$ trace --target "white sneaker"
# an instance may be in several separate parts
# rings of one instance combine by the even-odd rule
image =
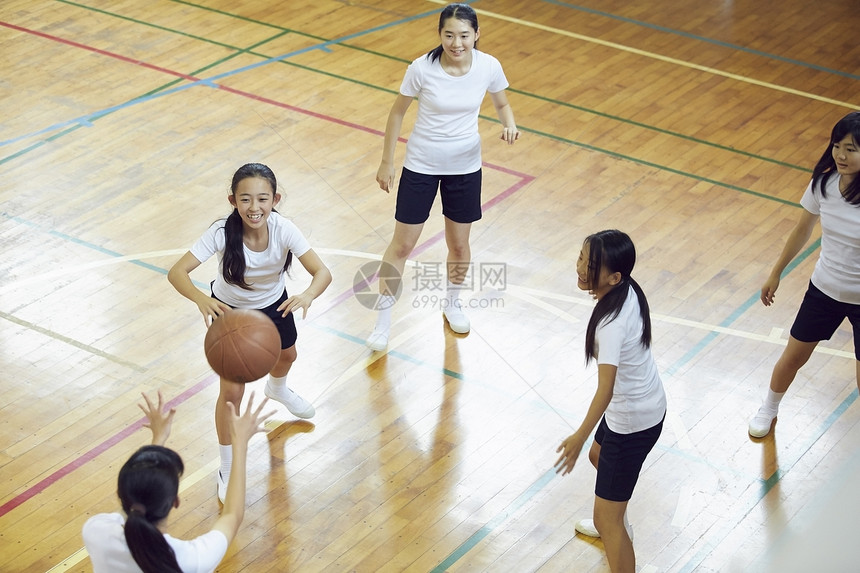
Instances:
[[[285,385],[274,387],[268,380],[264,392],[267,397],[283,404],[294,415],[300,418],[312,418],[315,414],[315,409],[313,405]]]
[[[600,534],[594,525],[593,519],[582,519],[575,524],[575,530],[582,534],[590,537],[599,538]],[[625,523],[626,530],[631,541],[632,541],[634,536],[632,527],[629,523]]]
[[[389,335],[389,330],[383,330],[375,327],[372,333],[371,333],[366,342],[367,347],[374,351],[383,351],[387,348]]]
[[[599,538],[600,534],[594,525],[593,519],[582,519],[575,524],[575,530],[582,534],[590,537]]]
[[[217,473],[217,495],[219,502],[223,505],[226,497],[227,487],[227,482],[223,479],[220,469]]]
[[[448,323],[449,326],[452,331],[459,334],[465,334],[470,332],[470,321],[461,308],[452,308],[444,310],[443,314]]]
[[[766,410],[764,406],[762,406],[751,420],[749,423],[749,435],[755,438],[763,438],[769,433],[777,417],[777,412],[775,411]]]

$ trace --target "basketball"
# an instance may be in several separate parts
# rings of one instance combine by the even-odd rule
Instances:
[[[247,383],[261,378],[271,371],[278,359],[281,349],[281,341],[279,333],[273,321],[261,311],[234,309],[228,311],[213,321],[205,336],[204,349],[207,360],[214,371],[222,377],[233,382]]]

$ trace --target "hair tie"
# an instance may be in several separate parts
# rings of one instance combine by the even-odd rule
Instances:
[[[145,517],[146,514],[146,506],[140,503],[136,502],[131,505],[129,512],[130,514],[135,513]]]

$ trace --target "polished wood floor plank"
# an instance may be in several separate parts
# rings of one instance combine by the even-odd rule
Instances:
[[[602,543],[574,534],[574,522],[592,512],[594,473],[584,456],[563,480],[550,472],[557,444],[580,423],[597,380],[582,358],[584,330],[593,301],[574,287],[573,265],[583,236],[613,226],[631,233],[639,254],[636,275],[648,294],[654,321],[654,349],[671,405],[664,433],[646,464],[630,508],[640,571],[766,570],[829,501],[820,484],[845,479],[858,442],[852,332],[845,325],[815,353],[783,404],[775,436],[753,443],[745,432],[782,347],[817,255],[813,247],[782,281],[777,305],[765,309],[754,300],[797,215],[799,198],[835,120],[860,103],[856,70],[860,47],[848,41],[857,10],[847,0],[814,6],[790,0],[776,13],[740,4],[585,2],[574,4],[496,0],[475,4],[482,26],[481,48],[502,61],[522,138],[512,147],[503,145],[490,101],[482,108],[485,213],[472,230],[473,270],[505,268],[504,288],[476,284],[471,334],[461,338],[445,328],[434,289],[420,286],[423,265],[442,264],[446,254],[437,205],[407,270],[388,355],[373,355],[362,345],[374,318],[351,294],[357,270],[384,250],[393,231],[394,198],[374,185],[385,120],[407,64],[436,44],[437,2],[216,0],[136,2],[10,0],[0,5],[0,70],[4,79],[0,126],[0,365],[4,400],[0,409],[0,569],[88,571],[79,529],[89,514],[116,510],[115,473],[131,451],[148,440],[135,401],[158,388],[181,401],[171,443],[187,462],[180,508],[171,514],[169,531],[179,537],[205,533],[218,515],[212,476],[217,466],[212,408],[218,386],[202,355],[203,324],[195,308],[173,291],[163,274],[210,222],[227,213],[228,180],[237,166],[252,159],[272,165],[281,183],[281,210],[295,221],[333,271],[334,283],[299,324],[298,358],[290,384],[318,406],[315,419],[296,422],[281,406],[267,434],[251,442],[246,519],[219,571],[265,571],[607,571]],[[192,275],[203,289],[217,270],[211,260]],[[309,277],[297,266],[287,288],[302,289]],[[412,105],[403,136],[415,119]]]

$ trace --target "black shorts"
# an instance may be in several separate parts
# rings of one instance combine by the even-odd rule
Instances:
[[[397,193],[395,219],[399,222],[407,224],[421,224],[427,221],[438,190],[440,190],[443,215],[454,222],[461,223],[471,223],[482,218],[481,199],[482,171],[459,175],[427,175],[414,172],[404,167],[402,171]]]
[[[790,331],[792,337],[802,342],[818,342],[822,340],[829,340],[847,316],[853,328],[855,359],[860,360],[860,305],[840,302],[830,297],[821,291],[810,281],[809,285]]]
[[[644,461],[656,443],[662,431],[664,419],[651,428],[629,434],[620,434],[612,431],[608,426],[604,415],[596,431],[594,439],[601,447],[598,463],[595,495],[603,499],[620,502],[629,501],[631,497]]]
[[[282,312],[277,311],[277,307],[289,298],[286,289],[284,292],[278,301],[267,307],[262,309],[258,309],[272,319],[278,330],[280,336],[282,349],[286,349],[295,345],[297,338],[297,331],[292,311],[286,317],[282,317]],[[212,292],[211,297],[221,301]]]

